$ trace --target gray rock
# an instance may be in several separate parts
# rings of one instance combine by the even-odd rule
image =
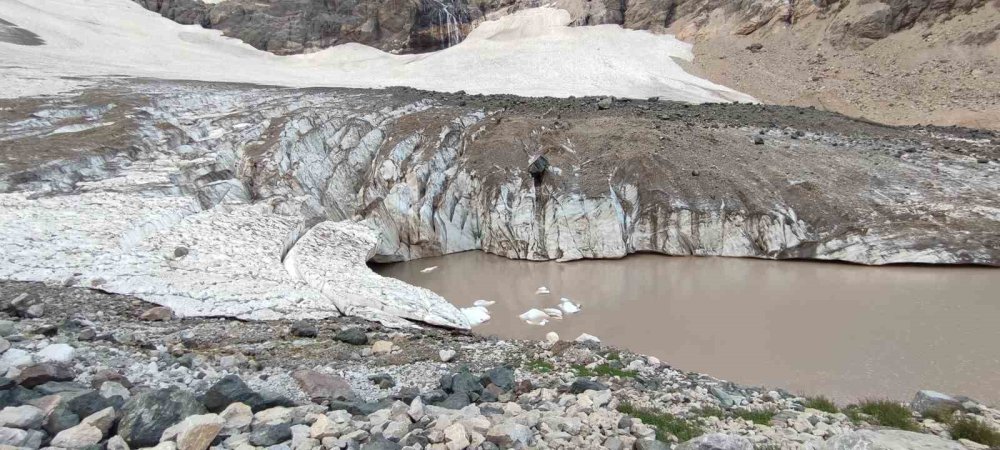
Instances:
[[[399,450],[403,448],[400,444],[387,439],[382,436],[376,435],[371,438],[370,441],[361,446],[361,450]]]
[[[263,424],[259,426],[255,426],[254,430],[250,433],[249,442],[254,445],[265,446],[273,445],[292,439],[291,422],[283,423]]]
[[[192,415],[206,413],[205,408],[194,396],[175,387],[144,392],[135,396],[124,405],[121,419],[117,433],[132,447],[146,447],[156,445],[164,431],[171,426]]]
[[[21,446],[27,442],[28,438],[28,432],[24,430],[14,428],[0,427],[0,445]]]
[[[486,435],[487,440],[503,448],[523,448],[528,446],[533,434],[530,428],[524,425],[513,422],[502,422],[489,428]]]
[[[211,412],[220,412],[232,403],[243,403],[249,405],[254,412],[277,406],[292,406],[292,401],[282,397],[267,397],[255,392],[237,375],[227,375],[214,384],[206,393],[203,400],[205,406]]]
[[[965,450],[964,446],[957,442],[945,439],[932,435],[899,430],[859,430],[835,436],[826,441],[820,449],[825,450]]]
[[[950,411],[963,409],[962,404],[959,400],[945,394],[929,390],[922,390],[917,392],[910,404],[912,409],[923,414],[938,411]]]
[[[753,450],[753,444],[745,437],[720,433],[713,433],[700,436],[680,444],[674,450]]]
[[[0,336],[5,338],[15,333],[16,331],[15,325],[13,321],[7,320],[0,320]]]
[[[603,110],[609,109],[613,106],[613,102],[611,98],[603,98],[597,103],[598,109]]]
[[[582,393],[588,390],[600,391],[609,389],[609,386],[597,381],[582,377],[577,379],[570,385],[570,392],[574,394]]]
[[[502,389],[504,391],[509,391],[513,389],[515,381],[514,378],[514,372],[512,368],[504,366],[488,370],[483,377],[484,381],[483,384],[487,384],[491,383]]]
[[[335,337],[335,340],[347,343],[353,345],[367,345],[369,339],[363,329],[357,328],[349,328],[339,332]]]
[[[44,422],[45,416],[43,411],[35,406],[23,405],[24,406],[7,407],[0,411],[0,427],[9,427],[23,429],[33,429],[40,428]]]
[[[457,410],[465,407],[471,404],[469,395],[463,392],[456,392],[451,394],[443,400],[439,402],[436,402],[436,405],[444,408]]]
[[[308,322],[300,321],[301,322],[296,322],[292,325],[290,330],[292,335],[298,337],[313,338],[318,336],[319,331],[317,326],[313,324]]]

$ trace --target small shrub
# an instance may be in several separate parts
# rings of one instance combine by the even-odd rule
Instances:
[[[814,409],[832,414],[840,412],[840,410],[834,402],[825,396],[816,396],[812,397],[807,397],[804,407]]]
[[[647,409],[636,408],[626,402],[622,402],[618,408],[620,412],[639,419],[644,423],[655,428],[657,439],[661,441],[668,441],[671,435],[675,436],[679,441],[683,442],[695,438],[705,433],[697,424],[690,421],[672,415],[668,413]]]
[[[750,421],[756,424],[765,425],[769,425],[771,421],[776,413],[774,410],[768,409],[755,410],[745,409],[733,410],[733,414],[737,417]]]
[[[922,417],[934,420],[934,421],[946,424],[951,424],[954,419],[954,414],[957,408],[951,407],[940,407],[922,413]]]
[[[539,359],[535,359],[528,362],[523,366],[531,371],[539,373],[548,373],[554,370],[554,366],[550,363],[544,360]]]
[[[716,417],[721,419],[725,417],[726,413],[722,409],[715,407],[707,406],[705,407],[699,408],[693,411],[697,414],[702,417]]]
[[[892,400],[878,399],[869,399],[861,402],[857,405],[851,406],[845,412],[852,421],[858,422],[862,418],[859,414],[864,414],[867,418],[876,425],[895,428],[910,431],[918,431],[920,426],[913,420],[912,415],[909,409]]]
[[[950,433],[954,439],[966,439],[991,447],[1000,447],[1000,432],[983,423],[978,420],[968,417],[963,417],[952,424],[950,428]]]

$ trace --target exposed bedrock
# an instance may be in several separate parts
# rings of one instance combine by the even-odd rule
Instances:
[[[620,24],[627,28],[676,33],[683,37],[731,33],[745,35],[793,26],[801,22],[818,21],[827,25],[824,38],[837,47],[860,48],[919,23],[934,23],[973,13],[990,4],[992,0],[890,0],[854,2],[835,0],[792,1],[784,0],[558,0],[553,2],[534,0],[372,0],[349,1],[309,0],[231,0],[204,2],[197,0],[133,0],[147,8],[177,22],[222,30],[226,35],[240,39],[259,49],[281,54],[308,52],[347,42],[356,42],[395,52],[421,52],[441,49],[457,43],[481,21],[525,8],[547,5],[565,9],[570,12],[576,25]],[[971,29],[956,38],[955,42],[973,40],[990,42],[996,39],[998,30],[993,26],[980,29]]]
[[[61,99],[6,100],[0,109],[0,243],[2,279],[64,282],[135,295],[170,306],[183,315],[222,315],[258,319],[353,314],[400,327],[413,321],[465,329],[471,324],[462,311],[429,291],[377,276],[365,266],[365,261],[397,261],[477,249],[517,259],[554,260],[621,257],[641,250],[666,254],[840,260],[866,264],[919,263],[1000,265],[1000,152],[997,134],[972,130],[890,128],[810,110],[754,105],[685,105],[663,102],[619,102],[600,110],[595,99],[566,100],[460,96],[412,91],[298,90],[163,82],[119,84]],[[541,155],[549,164],[544,171],[529,172],[529,163]]]

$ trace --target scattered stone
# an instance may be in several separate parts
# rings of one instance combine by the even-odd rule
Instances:
[[[503,422],[489,428],[486,435],[486,440],[503,448],[524,448],[528,446],[533,434],[530,428],[522,424],[511,422]]]
[[[391,341],[380,340],[373,343],[371,349],[372,353],[376,355],[382,355],[391,353],[394,350],[395,346]]]
[[[589,390],[597,391],[608,390],[608,386],[600,382],[586,378],[581,377],[576,379],[570,386],[570,392],[574,394],[579,394]]]
[[[53,381],[72,381],[75,377],[75,373],[71,368],[65,365],[56,363],[41,363],[24,368],[16,378],[17,382],[23,387],[30,388]],[[4,356],[12,351],[7,352]]]
[[[353,345],[366,345],[368,342],[368,338],[364,330],[357,328],[349,328],[339,332],[333,339]]]
[[[28,318],[38,318],[43,317],[45,312],[44,307],[40,304],[36,304],[27,308],[24,313],[24,316]]]
[[[314,338],[318,336],[319,331],[317,326],[311,323],[303,321],[299,321],[294,323],[291,327],[291,333],[293,336],[307,338]]]
[[[375,384],[381,389],[388,389],[395,386],[395,382],[392,377],[385,373],[382,373],[370,376],[369,375],[369,380]]]
[[[174,249],[173,255],[174,253],[174,258],[181,258],[188,255],[189,253],[189,249],[185,247],[181,246],[179,246]]]
[[[329,375],[312,370],[300,370],[292,373],[292,378],[294,378],[304,393],[315,403],[320,403],[334,400],[351,401],[357,400],[357,395],[353,390],[348,382],[342,378]]]
[[[605,97],[598,101],[597,105],[599,110],[606,110],[611,108],[613,104],[613,102],[611,98],[609,98]]]
[[[168,321],[174,318],[174,313],[172,309],[162,306],[158,306],[147,309],[140,315],[140,319],[146,321]]]
[[[763,145],[764,143],[764,141],[763,137],[759,136],[755,136],[753,139],[754,144],[757,145]]]
[[[441,362],[449,362],[454,359],[457,353],[454,349],[443,349],[438,352]]]

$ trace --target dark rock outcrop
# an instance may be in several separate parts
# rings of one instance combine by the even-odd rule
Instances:
[[[191,394],[176,388],[168,388],[149,391],[137,395],[128,401],[124,406],[118,432],[121,437],[132,447],[148,447],[156,445],[159,441],[163,431],[187,417],[192,415],[205,413],[205,407]]]

